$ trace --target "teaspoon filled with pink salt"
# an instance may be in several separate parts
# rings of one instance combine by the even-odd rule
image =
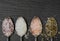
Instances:
[[[10,37],[14,30],[14,25],[12,19],[9,17],[7,17],[3,20],[2,25],[2,31],[5,37],[6,36],[7,37],[7,41],[9,41],[9,37]]]
[[[35,38],[35,41],[37,41],[37,37],[41,34],[42,30],[42,24],[40,19],[38,19],[40,18],[35,16],[32,20],[30,26],[30,31]]]

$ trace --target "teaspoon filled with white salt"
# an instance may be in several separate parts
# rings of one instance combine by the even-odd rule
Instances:
[[[20,41],[22,41],[22,37],[26,34],[27,30],[27,25],[23,17],[19,17],[16,21],[15,25],[15,29],[18,36],[20,36]]]

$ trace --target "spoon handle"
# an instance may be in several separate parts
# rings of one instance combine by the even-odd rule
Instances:
[[[9,41],[9,37],[7,37],[7,41]]]
[[[52,41],[53,41],[52,37],[51,40]]]
[[[22,37],[20,37],[20,41],[22,41]]]
[[[35,37],[35,41],[37,41],[37,37]]]

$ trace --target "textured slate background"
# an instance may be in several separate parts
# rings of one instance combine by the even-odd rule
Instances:
[[[1,27],[2,29],[1,25],[2,21],[4,18],[4,17],[11,16],[13,18],[14,24],[15,22],[17,18],[17,17],[21,16],[25,17],[26,20],[28,25],[31,25],[30,24],[31,19],[35,16],[39,16],[42,22],[43,26],[43,29],[45,24],[45,23],[48,17],[52,16],[56,18],[58,25],[58,31],[60,31],[60,0],[53,0],[55,1],[51,0],[0,0],[0,41],[6,41],[6,37],[3,35],[2,31]],[[19,39],[19,35],[18,37],[15,33],[10,37],[10,41],[19,41],[20,37]],[[30,33],[29,38],[30,39],[25,39],[24,37],[23,41],[34,41],[34,38]],[[60,40],[60,35],[57,35],[57,39],[55,38],[54,37],[54,41],[60,41],[59,38]],[[38,38],[38,41],[42,40],[41,39],[40,35]],[[28,26],[28,27],[29,27],[30,26]]]

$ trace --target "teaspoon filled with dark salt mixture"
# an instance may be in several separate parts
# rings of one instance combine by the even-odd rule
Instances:
[[[47,36],[51,38],[51,41],[53,41],[52,38],[53,37],[57,34],[58,27],[57,24],[56,19],[53,17],[49,17],[46,23],[45,28],[45,29]]]

